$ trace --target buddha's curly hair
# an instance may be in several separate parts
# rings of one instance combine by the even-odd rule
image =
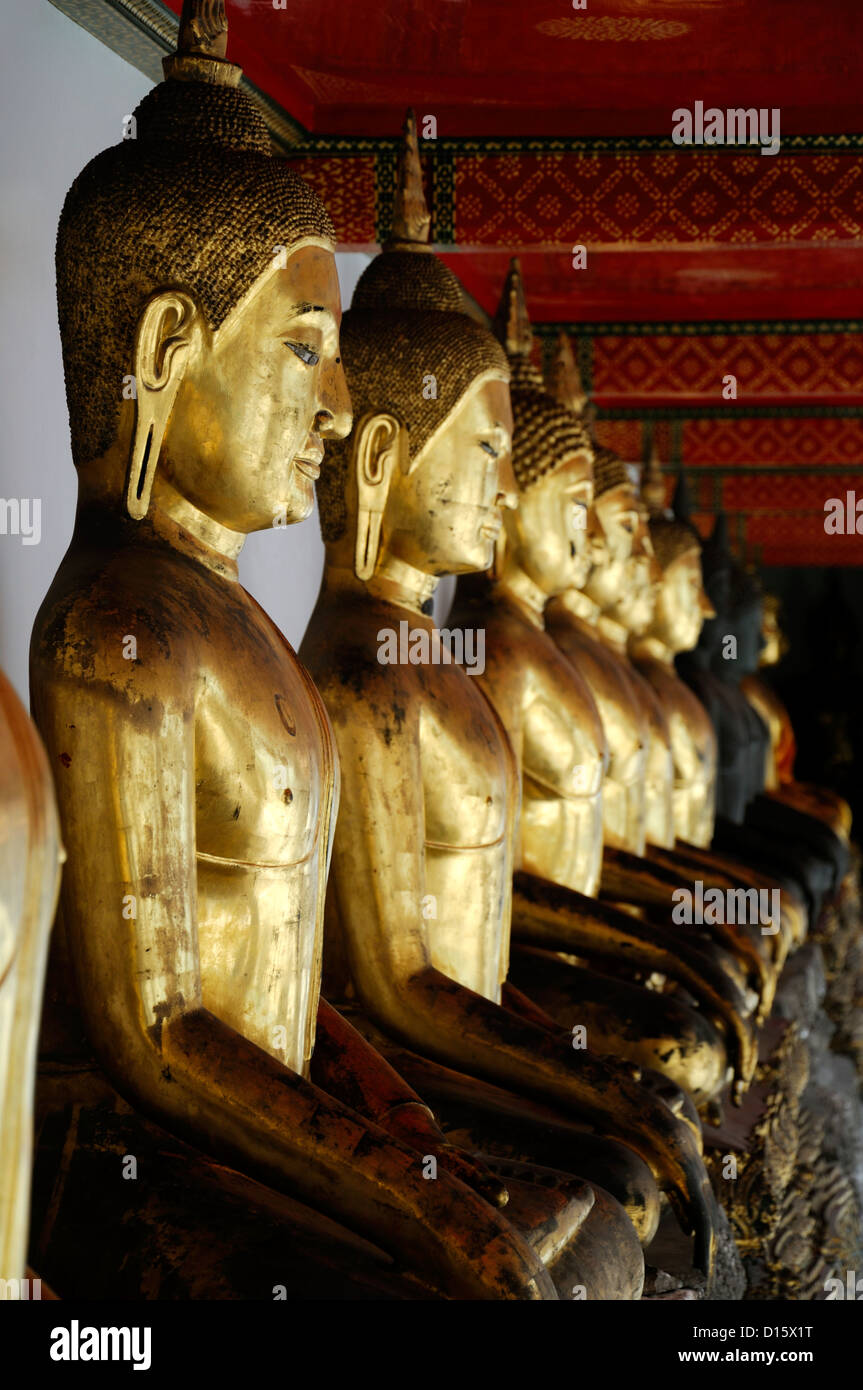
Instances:
[[[512,460],[513,471],[521,490],[527,489],[577,453],[584,452],[593,457],[593,449],[589,434],[575,415],[542,390],[518,387],[511,390],[514,425]]]
[[[489,371],[508,381],[509,371],[504,352],[490,332],[461,311],[462,297],[460,285],[450,270],[424,246],[408,250],[385,250],[366,268],[356,287],[350,311],[344,315],[341,334],[341,351],[356,423],[369,413],[391,413],[406,429],[409,456],[412,461],[448,418],[476,379]],[[329,443],[317,490],[322,536],[327,543],[340,539],[348,525],[346,494],[354,435]]]
[[[596,444],[594,448],[594,495],[597,497],[617,486],[632,483],[625,463],[612,449]]]
[[[682,555],[693,550],[701,552],[702,539],[694,525],[676,518],[664,517],[652,517],[649,522],[649,530],[655,555],[663,571],[668,569],[671,564]]]
[[[77,466],[106,452],[115,438],[124,377],[132,374],[136,328],[147,300],[159,290],[176,289],[191,294],[212,332],[219,327],[278,253],[307,235],[335,240],[330,218],[316,194],[281,159],[273,157],[265,122],[253,99],[238,88],[195,81],[166,80],[149,93],[134,112],[136,138],[125,140],[95,157],[80,174],[67,195],[59,224],[56,251],[58,309],[74,459]]]

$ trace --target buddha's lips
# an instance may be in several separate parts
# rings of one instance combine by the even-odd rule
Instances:
[[[308,459],[304,459],[296,458],[295,462],[297,469],[305,476],[314,481],[319,477],[321,469],[321,462]]]

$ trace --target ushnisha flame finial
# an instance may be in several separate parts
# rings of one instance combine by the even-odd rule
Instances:
[[[226,55],[228,25],[225,8],[225,0],[184,0],[179,27],[177,54],[223,59]]]
[[[548,392],[562,405],[573,413],[580,416],[588,402],[588,398],[569,336],[561,329],[549,366],[546,383]]]
[[[518,257],[512,257],[493,324],[493,331],[509,357],[531,357],[533,345],[533,334],[527,308],[520,262]]]
[[[665,512],[665,483],[658,448],[654,440],[651,447],[649,458],[644,468],[641,481],[641,495],[647,507],[651,518],[661,517]]]
[[[424,192],[415,113],[412,108],[407,111],[403,129],[403,137],[399,155],[397,181],[393,207],[390,238],[384,245],[383,250],[428,249],[431,218]]]
[[[225,86],[238,86],[242,69],[226,60],[228,25],[225,0],[184,0],[180,19],[176,52],[163,60],[163,69],[166,79],[205,82]]]

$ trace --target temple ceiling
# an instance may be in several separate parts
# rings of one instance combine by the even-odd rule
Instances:
[[[435,138],[425,141],[425,175],[436,243],[481,310],[492,311],[511,255],[520,255],[539,354],[548,351],[561,326],[576,338],[580,363],[597,403],[599,437],[638,462],[655,441],[665,464],[691,467],[704,525],[720,503],[730,510],[737,539],[766,564],[863,564],[860,538],[824,535],[824,501],[863,485],[863,114],[859,96],[863,8],[841,0],[814,6],[779,0],[590,0],[583,11],[564,0],[373,0],[232,0],[231,55],[264,98],[273,137],[330,207],[343,249],[372,251],[387,231],[398,134],[407,105],[436,122]],[[92,0],[53,1],[148,72],[170,45],[182,0],[103,0],[112,21],[94,19]],[[696,105],[780,111],[781,149],[770,156],[753,147],[674,145],[671,112]],[[736,379],[736,399],[722,397],[727,376]]]

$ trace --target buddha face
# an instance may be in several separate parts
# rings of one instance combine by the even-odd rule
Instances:
[[[395,468],[387,499],[384,521],[385,548],[390,555],[432,576],[488,570],[493,560],[495,543],[503,524],[503,508],[514,508],[518,502],[517,489],[511,466],[512,415],[507,381],[482,378],[462,399],[438,433],[420,453],[409,470]]]
[[[762,631],[763,647],[761,652],[760,661],[760,666],[769,666],[777,664],[784,654],[785,648],[784,636],[779,625],[778,614],[774,603],[765,602],[762,620]]]
[[[592,460],[589,453],[585,450],[572,455],[520,493],[518,509],[507,518],[508,541],[513,557],[529,577],[549,597],[583,586],[592,558],[588,522],[593,496]]]
[[[602,612],[626,624],[649,621],[657,575],[656,563],[635,488],[630,483],[621,483],[603,492],[594,503],[595,514],[603,533],[602,542],[594,547],[594,563],[584,587],[585,592],[600,608]]]
[[[657,593],[655,610],[648,634],[657,638],[673,653],[693,650],[697,643],[705,620],[716,615],[703,587],[700,550],[694,546],[675,558],[664,571]]]
[[[661,569],[656,559],[650,534],[648,512],[641,498],[637,499],[638,523],[634,537],[632,555],[627,568],[624,589],[613,614],[632,635],[638,636],[644,633],[652,620],[655,610],[656,596],[661,576]]]
[[[334,256],[324,245],[299,246],[282,267],[268,271],[215,335],[198,330],[170,418],[158,471],[185,499],[222,525],[243,533],[303,520],[314,506],[314,484],[323,460],[325,439],[346,436],[351,424],[349,395],[339,356],[340,296]]]

